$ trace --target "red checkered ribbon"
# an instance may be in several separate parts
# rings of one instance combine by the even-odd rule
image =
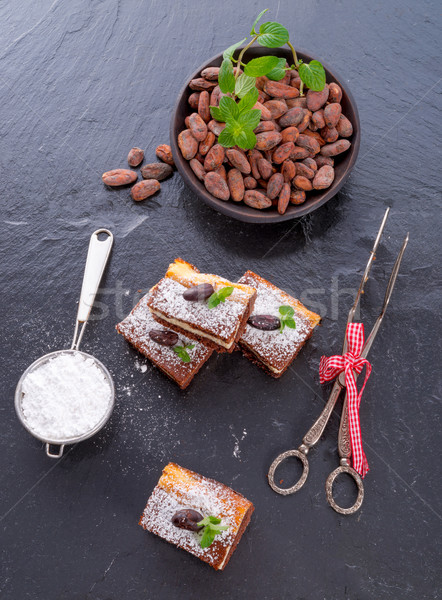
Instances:
[[[348,405],[349,428],[352,452],[353,468],[364,478],[369,469],[368,464],[362,446],[359,413],[360,402],[365,385],[371,373],[371,366],[369,362],[360,356],[364,343],[364,327],[362,323],[350,323],[347,329],[347,352],[343,355],[337,355],[329,357],[322,356],[320,363],[319,370],[321,384],[332,380],[344,371]],[[365,364],[366,368],[365,380],[359,394],[357,389],[355,373],[360,374]]]

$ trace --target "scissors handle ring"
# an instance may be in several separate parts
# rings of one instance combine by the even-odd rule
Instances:
[[[341,514],[348,515],[357,512],[363,503],[364,495],[364,488],[362,479],[357,471],[356,471],[351,467],[347,465],[341,465],[334,470],[328,477],[325,484],[327,500],[332,508],[337,512]],[[351,507],[345,508],[340,507],[335,501],[333,497],[333,484],[336,478],[342,473],[346,473],[354,479],[358,489],[358,495],[356,501]]]
[[[268,481],[271,488],[276,492],[282,495],[289,495],[298,491],[304,484],[307,478],[309,471],[309,464],[306,455],[297,449],[293,449],[280,454],[275,459],[270,466],[268,474]],[[298,458],[301,462],[303,466],[303,471],[299,480],[292,486],[288,488],[280,488],[275,482],[275,472],[277,468],[283,461],[292,456]]]

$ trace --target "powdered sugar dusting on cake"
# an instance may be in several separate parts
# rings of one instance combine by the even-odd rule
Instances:
[[[270,315],[280,317],[279,307],[285,305],[291,305],[295,311],[293,317],[296,324],[296,329],[285,327],[281,334],[279,330],[269,331],[260,330],[247,324],[240,341],[244,342],[267,364],[279,369],[286,365],[298,351],[300,347],[311,334],[313,328],[309,320],[298,308],[298,303],[276,288],[270,287],[247,275],[244,282],[254,287],[258,291],[252,315]]]
[[[183,294],[187,287],[170,278],[164,278],[155,287],[149,302],[150,307],[158,311],[166,317],[196,326],[197,328],[228,342],[236,333],[246,311],[250,297],[245,291],[235,288],[231,296],[214,308],[209,309],[206,301],[198,301],[194,302],[185,300]]]

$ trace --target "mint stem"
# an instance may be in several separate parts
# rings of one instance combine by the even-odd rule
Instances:
[[[299,66],[299,62],[297,56],[297,54],[292,44],[288,40],[287,44],[290,48],[292,52],[295,66],[297,69]]]
[[[242,59],[244,54],[249,47],[256,41],[259,36],[260,35],[255,35],[252,39],[245,47],[241,52],[238,58],[237,63],[237,70],[235,74],[235,84],[237,80],[238,79],[240,66],[242,63]]]

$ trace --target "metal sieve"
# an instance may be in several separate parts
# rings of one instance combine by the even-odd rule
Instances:
[[[113,410],[115,401],[115,388],[111,375],[105,366],[96,358],[86,353],[78,351],[95,298],[113,243],[113,235],[108,229],[97,229],[92,235],[90,239],[75,327],[72,344],[70,349],[55,351],[41,357],[31,364],[23,373],[18,383],[15,393],[15,409],[18,417],[24,427],[35,437],[44,443],[47,456],[58,459],[62,456],[65,445],[74,444],[95,435],[106,423],[109,419]],[[23,398],[22,385],[27,375],[55,357],[64,354],[74,354],[79,353],[85,358],[92,359],[103,374],[110,387],[111,393],[110,401],[106,411],[98,423],[91,429],[77,436],[66,439],[50,439],[44,438],[31,428],[24,415],[22,402]],[[58,452],[51,452],[51,446],[58,446]]]

